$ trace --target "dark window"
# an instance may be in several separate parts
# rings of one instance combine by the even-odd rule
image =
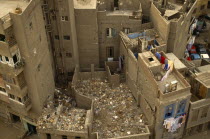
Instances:
[[[5,41],[5,35],[0,34],[0,41]]]
[[[18,101],[22,103],[22,99],[19,97],[17,97]]]
[[[11,94],[9,94],[9,97],[13,99],[15,99],[15,96]]]
[[[0,91],[6,93],[6,92],[5,88],[0,87]]]
[[[174,113],[174,104],[170,104],[172,105],[168,105],[165,109],[165,116],[164,117],[165,119],[173,117]]]
[[[58,40],[59,40],[59,35],[55,35],[55,39]]]
[[[33,25],[31,21],[29,24],[29,28],[32,30],[33,29]]]
[[[205,5],[202,5],[200,9],[201,10],[205,9]]]
[[[108,57],[114,57],[114,48],[112,47],[107,47],[107,52],[106,50],[107,56]]]
[[[70,53],[66,53],[66,57],[67,57],[71,58],[72,56],[72,54]]]
[[[208,8],[210,8],[210,1],[208,1]]]
[[[16,54],[13,56],[13,60],[14,64],[17,63],[18,59]]]
[[[76,136],[75,139],[81,139],[81,137]]]
[[[68,16],[61,16],[61,21],[68,21]]]
[[[117,33],[115,29],[111,28],[107,28],[106,31],[106,36],[109,37],[115,37]]]
[[[184,100],[180,102],[178,106],[177,113],[177,115],[182,115],[185,111],[186,104],[186,100]]]
[[[62,138],[63,139],[67,139],[67,136],[63,135]]]
[[[51,135],[50,134],[46,134],[47,139],[51,139]]]
[[[5,56],[6,61],[9,62],[9,58]]]
[[[119,5],[119,0],[114,0],[114,7],[117,7],[118,9]]]
[[[66,35],[62,37],[65,39],[63,40],[70,40],[70,36]]]

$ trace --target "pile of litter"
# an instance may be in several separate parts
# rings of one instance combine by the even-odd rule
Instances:
[[[61,92],[57,90],[54,96],[54,99],[52,100],[48,100],[43,110],[42,116],[39,118],[38,123],[38,129],[53,129],[69,131],[83,131],[85,128],[85,123],[87,110],[81,109],[76,108],[76,104],[75,100]]]
[[[125,84],[121,84],[120,87],[116,88],[110,88],[109,85],[106,80],[95,79],[93,80],[87,80],[79,81],[76,87],[75,88],[77,93],[87,96],[93,99],[94,101],[94,112],[95,114],[93,124],[93,131],[99,133],[100,138],[112,138],[116,137],[132,135],[137,134],[146,133],[145,124],[145,119],[142,113],[140,108],[137,105],[133,96],[128,88]]]

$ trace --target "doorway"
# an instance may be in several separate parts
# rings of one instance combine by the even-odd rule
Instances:
[[[27,124],[28,128],[28,132],[31,134],[37,134],[36,128],[37,127],[28,123]]]

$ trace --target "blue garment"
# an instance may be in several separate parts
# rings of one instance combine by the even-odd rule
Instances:
[[[149,44],[147,47],[148,50],[151,50],[152,48],[151,44],[150,46]]]
[[[157,52],[155,54],[158,60],[161,60],[161,54]]]
[[[137,60],[138,58],[138,53],[136,53],[138,52],[134,53],[134,55],[136,58]]]
[[[154,43],[155,45],[159,46],[159,44],[155,38]]]

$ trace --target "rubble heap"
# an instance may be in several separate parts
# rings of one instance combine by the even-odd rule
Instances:
[[[76,104],[75,100],[65,94],[60,92],[61,91],[56,91],[55,95],[53,100],[48,100],[46,105],[44,107],[42,115],[39,119],[38,122],[38,129],[53,129],[69,131],[83,131],[85,128],[85,122],[87,110],[81,109],[76,108]]]
[[[93,131],[99,133],[100,138],[112,138],[116,137],[132,135],[137,134],[146,133],[144,118],[142,113],[140,109],[137,105],[135,101],[131,92],[125,84],[121,84],[120,87],[116,88],[113,89],[109,87],[109,85],[106,80],[104,81],[103,81],[99,79],[94,79],[96,80],[87,80],[79,81],[79,82],[76,87],[76,92],[89,97],[95,100],[94,105],[94,113],[95,113],[93,125]]]

